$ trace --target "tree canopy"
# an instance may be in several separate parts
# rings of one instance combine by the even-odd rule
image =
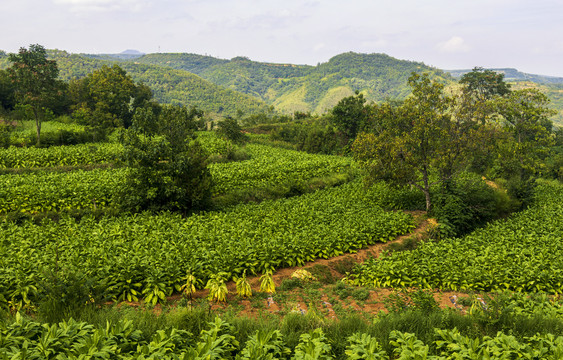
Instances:
[[[105,127],[129,126],[135,109],[152,98],[152,92],[147,86],[140,84],[135,84],[131,78],[119,65],[105,66],[89,74],[83,79],[73,81],[70,86],[71,96],[75,103],[74,108],[77,116],[83,124],[92,126]]]
[[[61,96],[64,85],[63,81],[58,81],[57,78],[59,72],[56,61],[47,59],[47,53],[44,47],[38,44],[30,45],[28,49],[22,47],[17,54],[10,54],[8,59],[12,62],[12,66],[7,70],[14,86],[14,93],[17,103],[30,108],[36,121],[37,133],[37,144],[40,144],[41,121],[42,117],[52,104],[56,100],[57,96]]]
[[[133,118],[133,125],[122,134],[121,141],[125,148],[122,157],[130,171],[122,198],[122,209],[135,212],[143,210],[173,210],[186,212],[195,209],[205,208],[210,200],[211,192],[211,176],[205,161],[206,157],[196,138],[197,120],[204,114],[197,109],[171,105],[165,105],[158,111],[148,106],[140,107]]]

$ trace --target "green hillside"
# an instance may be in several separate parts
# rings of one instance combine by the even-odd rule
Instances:
[[[163,65],[171,67],[175,69],[184,70],[199,75],[204,71],[212,66],[224,64],[229,62],[229,60],[223,60],[208,56],[184,53],[156,53],[152,54],[147,54],[135,60],[141,64],[158,65]]]
[[[211,114],[217,114],[235,116],[238,109],[248,114],[268,111],[268,105],[252,96],[221,87],[187,71],[172,69],[163,66],[142,64],[134,61],[127,61],[121,60],[117,64],[128,72],[134,81],[144,83],[152,89],[155,98],[162,103],[181,104],[189,106],[193,105]],[[111,61],[89,56],[73,54],[58,50],[49,51],[49,56],[57,62],[60,72],[59,77],[67,81],[82,78],[105,65],[115,63],[116,59]],[[5,68],[10,65],[6,56],[0,55],[0,68]]]
[[[439,70],[417,62],[399,60],[383,54],[361,54],[349,52],[334,57],[327,62],[314,67],[305,65],[277,64],[256,62],[240,56],[227,61],[204,56],[189,54],[149,54],[135,60],[140,63],[155,64],[191,71],[216,84],[257,97],[284,112],[307,111],[322,113],[331,108],[343,97],[353,94],[357,90],[361,91],[369,101],[379,101],[389,98],[403,98],[408,95],[407,79],[411,72],[429,72],[445,80],[452,79],[449,75]]]
[[[230,60],[222,60],[211,57],[192,54],[150,54],[136,60],[141,63],[161,65],[192,72],[216,84],[257,97],[273,105],[279,94],[278,85],[288,79],[301,78],[309,74],[313,67],[288,64],[279,64],[255,62],[243,57],[237,57]]]
[[[58,61],[62,79],[80,78],[108,63],[116,62],[128,72],[135,81],[140,81],[150,86],[159,102],[194,105],[210,113],[234,116],[240,110],[247,114],[266,112],[271,105],[281,112],[290,114],[296,111],[322,114],[337,104],[340,99],[360,90],[369,101],[379,102],[388,99],[403,99],[410,93],[406,80],[411,72],[429,72],[435,78],[448,82],[470,70],[443,71],[418,62],[399,60],[384,54],[362,54],[350,52],[338,55],[317,66],[257,62],[244,57],[237,57],[229,60],[203,55],[183,53],[161,53],[141,55],[116,54],[80,55],[55,50],[50,52],[51,56]],[[496,70],[504,72],[506,80],[514,82],[514,88],[527,87],[536,87],[548,95],[558,114],[551,119],[558,125],[563,125],[563,78],[527,74],[509,68]],[[8,67],[7,54],[0,52],[0,68]]]

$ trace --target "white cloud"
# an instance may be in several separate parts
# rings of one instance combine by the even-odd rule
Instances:
[[[82,13],[97,12],[106,12],[123,10],[138,11],[143,8],[143,1],[127,0],[53,0],[54,4],[67,5],[70,11]]]
[[[437,44],[437,47],[440,51],[448,53],[464,53],[469,52],[470,48],[466,43],[464,39],[458,36],[453,36],[448,40]]]

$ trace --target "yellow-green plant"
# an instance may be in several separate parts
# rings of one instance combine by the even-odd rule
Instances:
[[[267,270],[260,278],[261,282],[260,289],[261,292],[274,293],[276,292],[272,274],[272,270]]]
[[[245,270],[242,275],[241,277],[237,277],[235,278],[236,290],[238,295],[244,298],[248,298],[252,296],[252,290],[249,282],[246,276],[246,270]]]
[[[189,270],[185,278],[185,282],[180,289],[181,290],[183,295],[190,300],[192,300],[192,296],[196,291],[196,285],[201,281],[195,277]]]
[[[214,300],[220,302],[225,302],[228,291],[225,281],[228,274],[224,272],[220,272],[217,274],[211,275],[205,287],[207,289],[209,289],[208,300]]]
[[[308,271],[304,269],[299,269],[294,272],[293,272],[291,276],[292,278],[296,278],[305,281],[314,281],[318,280],[317,278]]]

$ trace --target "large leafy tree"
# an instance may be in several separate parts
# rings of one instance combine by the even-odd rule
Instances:
[[[504,81],[504,74],[496,72],[492,70],[486,70],[480,67],[475,67],[472,71],[463,75],[458,83],[465,85],[465,91],[475,97],[478,101],[482,101],[490,99],[498,95],[503,96],[510,93],[510,85]]]
[[[211,176],[206,164],[206,156],[196,139],[197,119],[203,116],[202,112],[194,108],[189,109],[184,107],[165,105],[160,108],[147,104],[137,109],[132,126],[124,132],[121,140],[124,145],[123,159],[129,168],[129,176],[121,198],[123,208],[133,212],[145,210],[170,210],[186,212],[195,209],[205,208],[210,200]]]
[[[22,47],[17,54],[10,54],[8,59],[12,62],[12,66],[7,70],[14,86],[14,92],[17,103],[30,108],[34,116],[37,130],[37,144],[40,145],[41,120],[49,107],[57,97],[62,95],[63,87],[62,82],[57,80],[59,71],[56,62],[47,58],[47,52],[43,46],[37,44],[30,45],[28,49]]]
[[[526,180],[531,176],[542,172],[545,165],[544,161],[554,143],[553,124],[549,118],[555,112],[549,108],[549,98],[536,89],[524,89],[511,92],[509,96],[499,99],[497,104],[502,123],[506,132],[509,136],[500,143],[499,164],[505,176],[517,176],[522,180]]]
[[[147,86],[140,84],[135,84],[129,75],[119,65],[105,66],[91,73],[81,80],[73,81],[70,87],[74,103],[75,117],[81,122],[86,125],[105,128],[122,126],[129,127],[136,108],[152,98],[152,92]]]
[[[468,124],[478,124],[482,136],[475,139],[478,143],[474,148],[474,153],[471,169],[481,173],[485,172],[487,168],[490,168],[496,156],[495,150],[496,146],[495,143],[501,135],[501,129],[496,123],[498,116],[498,104],[501,99],[508,96],[511,92],[510,87],[504,80],[504,74],[477,67],[470,72],[462,76],[459,82],[459,86],[454,97],[454,103],[451,110],[454,117],[460,122]]]
[[[344,134],[350,139],[354,139],[360,129],[367,120],[369,113],[369,109],[365,106],[367,101],[361,93],[357,92],[354,96],[350,96],[342,99],[339,102],[331,111],[331,120],[338,130]]]
[[[408,81],[413,94],[402,103],[380,105],[375,108],[374,124],[370,124],[371,132],[364,132],[359,134],[352,147],[355,157],[368,172],[371,180],[386,180],[398,185],[411,185],[424,192],[427,210],[431,209],[431,186],[452,178],[464,165],[469,157],[471,148],[476,132],[475,124],[457,119],[450,112],[452,98],[444,94],[444,84],[431,81],[428,75],[420,75],[413,73]]]
[[[511,92],[510,87],[504,80],[504,74],[477,67],[470,72],[463,75],[459,82],[461,86],[460,96],[457,97],[457,101],[456,116],[478,121],[483,124],[494,118],[497,110],[495,104],[496,100],[502,97],[508,96]]]

